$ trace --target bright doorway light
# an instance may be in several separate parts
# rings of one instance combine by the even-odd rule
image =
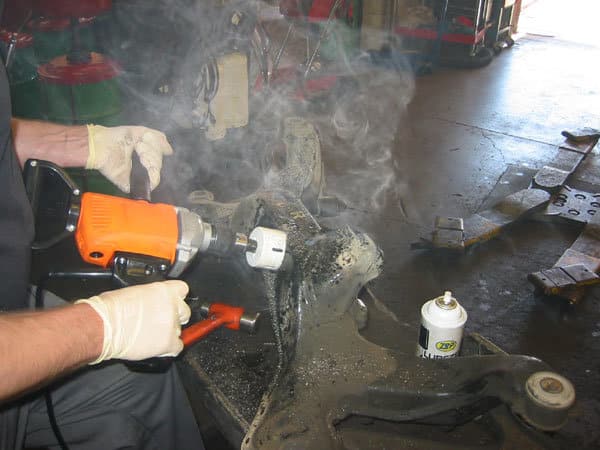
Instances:
[[[563,40],[600,47],[600,33],[598,29],[598,17],[600,17],[600,0],[524,0],[518,26],[518,32],[552,37]]]

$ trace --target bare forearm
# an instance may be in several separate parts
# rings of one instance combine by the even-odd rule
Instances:
[[[70,126],[39,121],[12,118],[11,125],[15,150],[22,167],[26,160],[31,158],[47,160],[63,167],[80,167],[85,166],[89,152],[88,145],[88,132],[86,126]]]
[[[97,313],[87,304],[79,304],[40,312],[9,313],[0,315],[0,403],[33,388],[37,387],[63,374],[67,373],[96,359],[102,350],[103,334],[103,322]]]

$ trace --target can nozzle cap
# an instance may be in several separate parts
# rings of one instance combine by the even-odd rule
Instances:
[[[456,321],[464,323],[467,317],[467,313],[464,309],[452,295],[452,291],[445,291],[443,295],[436,298],[422,306],[427,312],[429,318],[439,326],[444,327],[447,321]]]
[[[443,303],[447,305],[449,305],[451,304],[453,299],[451,291],[445,291],[444,294],[443,299]]]
[[[457,308],[458,304],[456,300],[452,295],[452,291],[445,291],[443,296],[437,297],[435,300],[435,304],[440,308],[447,310],[451,310]]]

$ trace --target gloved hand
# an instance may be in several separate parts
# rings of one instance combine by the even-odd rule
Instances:
[[[183,343],[179,337],[181,333],[181,325],[188,322],[191,314],[189,306],[183,301],[188,292],[188,287],[185,282],[177,280],[166,281],[134,286],[102,293],[91,298],[78,300],[74,303],[87,303],[99,314],[103,321],[104,327],[103,347],[100,356],[90,364],[96,364],[108,359],[141,360],[156,356],[177,356],[183,348]]]
[[[148,172],[151,188],[152,190],[160,183],[160,173],[163,155],[169,155],[173,153],[173,149],[168,142],[166,136],[161,132],[141,126],[130,126],[108,127],[87,124],[88,134],[89,155],[86,165],[86,169],[96,169],[123,191],[129,193],[130,189],[130,177],[132,165],[132,154],[134,149],[139,156],[140,161]]]

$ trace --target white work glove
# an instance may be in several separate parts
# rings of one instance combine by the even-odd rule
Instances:
[[[107,127],[92,125],[87,125],[89,154],[86,165],[86,169],[97,169],[120,189],[126,193],[130,193],[130,177],[132,165],[132,154],[135,149],[141,163],[148,171],[150,186],[152,190],[159,184],[163,156],[172,154],[173,150],[163,132],[140,126],[129,126]]]
[[[190,320],[191,310],[184,300],[189,288],[185,282],[177,280],[166,281],[134,286],[112,291],[105,292],[91,298],[78,300],[74,303],[87,303],[101,316],[104,326],[103,348],[100,356],[90,364],[96,364],[109,359],[140,360],[157,356],[177,356],[183,348],[183,343],[180,338],[182,325]]]

